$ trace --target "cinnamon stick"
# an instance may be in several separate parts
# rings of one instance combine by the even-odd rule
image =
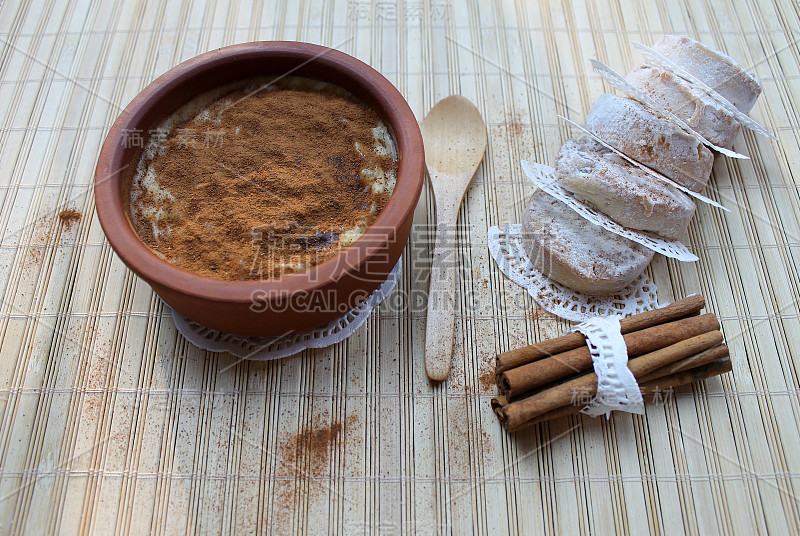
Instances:
[[[719,375],[732,370],[731,360],[726,357],[687,371],[659,378],[655,381],[640,385],[643,394],[651,394],[655,392],[670,389]],[[553,410],[514,429],[508,431],[518,431],[530,426],[562,417],[579,413],[583,406],[570,405]],[[709,351],[713,351],[723,347],[727,354],[727,346],[721,345]]]
[[[579,333],[571,333],[566,335],[503,353],[496,357],[496,371],[501,372],[535,361],[581,347],[585,345],[585,337]],[[664,307],[624,318],[620,322],[621,331],[623,335],[697,314],[705,305],[705,298],[701,295],[697,294],[672,303]]]
[[[555,409],[572,404],[576,395],[585,396],[594,396],[597,391],[597,374],[590,373],[538,393],[530,397],[506,405],[498,415],[506,428],[512,430]],[[665,366],[713,347],[721,343],[723,339],[720,331],[714,331],[700,334],[630,360],[627,366],[636,378],[645,376]]]
[[[724,358],[704,366],[663,377],[640,385],[641,389],[647,389],[649,393],[658,390],[664,390],[692,383],[713,376],[732,371],[732,364],[730,358]]]
[[[585,344],[581,347],[501,372],[498,376],[498,384],[502,394],[512,398],[553,382],[590,369],[592,365],[592,359],[588,348]],[[695,317],[690,317],[629,333],[623,336],[627,347],[629,357],[635,357],[674,345],[680,341],[719,329],[719,322],[714,314],[709,313]]]
[[[727,345],[722,344],[687,358],[661,368],[647,375],[637,379],[640,385],[680,372],[699,367],[728,357],[729,351]]]
[[[698,380],[714,376],[728,371],[718,367],[724,361],[731,362],[728,358],[729,352],[727,345],[721,344],[657,370],[643,378],[637,378],[642,394],[649,394],[661,390],[677,387],[689,382],[677,383],[677,372],[689,371]],[[553,410],[529,423],[534,424],[547,421],[556,418],[577,413],[583,408],[579,405],[571,405]],[[710,369],[706,366],[715,362],[720,362]],[[508,405],[508,400],[502,397],[506,401],[502,405]],[[660,373],[670,368],[671,372]],[[650,378],[656,381],[646,380]]]
[[[640,385],[648,384],[656,380],[656,384],[663,378],[685,371],[702,367],[710,363],[723,360],[729,356],[729,347],[725,344],[721,344],[716,346],[675,362],[637,379]],[[500,395],[491,399],[491,408],[496,412],[509,404],[509,400],[506,396]],[[575,409],[571,412],[566,412],[563,414],[570,414],[580,410],[582,406],[567,406]],[[643,394],[650,392],[642,387]],[[547,419],[535,419],[539,422]],[[558,410],[555,410],[547,414],[553,413]]]
[[[498,410],[505,406],[509,403],[508,398],[500,394],[500,396],[492,398],[491,402],[491,406],[494,411]]]

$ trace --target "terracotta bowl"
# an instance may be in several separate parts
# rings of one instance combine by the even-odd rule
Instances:
[[[420,195],[424,176],[423,144],[418,124],[405,99],[386,78],[364,63],[341,52],[311,44],[292,42],[255,42],[231,46],[208,52],[180,64],[159,77],[132,100],[113,125],[101,150],[95,176],[96,209],[102,227],[112,247],[127,266],[148,283],[167,304],[186,317],[208,327],[230,333],[252,336],[270,336],[317,327],[341,316],[357,305],[383,282],[397,262],[408,239],[414,211]],[[196,275],[159,258],[137,236],[131,224],[128,203],[123,198],[142,153],[142,147],[130,147],[125,138],[134,132],[148,133],[181,106],[199,94],[229,82],[258,76],[287,73],[338,84],[375,108],[392,129],[398,148],[398,171],[395,189],[384,209],[363,236],[336,256],[305,272],[263,281],[226,281]]]

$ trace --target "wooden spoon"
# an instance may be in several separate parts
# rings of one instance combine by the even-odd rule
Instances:
[[[458,95],[452,95],[438,102],[431,110],[421,124],[427,168],[436,203],[437,230],[428,298],[425,357],[426,373],[431,380],[441,381],[447,378],[451,364],[454,327],[454,299],[456,268],[455,230],[460,205],[469,184],[483,158],[486,146],[486,127],[479,111],[468,99]]]

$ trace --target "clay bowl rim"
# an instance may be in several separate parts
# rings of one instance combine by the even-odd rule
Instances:
[[[94,184],[97,215],[108,240],[119,257],[138,275],[148,282],[188,296],[229,303],[250,302],[256,291],[282,299],[303,292],[312,292],[335,282],[347,273],[357,271],[376,254],[385,255],[402,223],[415,209],[424,182],[424,157],[422,139],[417,120],[403,96],[383,75],[365,63],[338,50],[302,42],[261,41],[233,45],[204,53],[185,61],[170,69],[147,86],[127,105],[110,129],[99,154]],[[186,78],[208,74],[225,63],[244,58],[262,57],[266,59],[277,54],[304,62],[319,62],[325,70],[335,71],[362,89],[393,130],[398,148],[398,171],[394,192],[378,217],[360,238],[333,257],[304,272],[266,280],[231,281],[202,276],[183,269],[157,256],[136,234],[129,220],[122,198],[122,181],[130,176],[122,166],[124,153],[133,149],[124,147],[122,135],[136,129],[146,113],[181,87]],[[237,78],[219,80],[220,86]],[[184,102],[198,95],[190,94]]]

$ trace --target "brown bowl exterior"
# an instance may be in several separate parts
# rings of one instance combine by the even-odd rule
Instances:
[[[396,264],[409,237],[414,211],[420,195],[424,178],[424,157],[422,139],[418,124],[406,101],[393,85],[379,73],[361,61],[338,51],[311,44],[292,42],[256,42],[230,46],[202,54],[173,68],[146,87],[123,111],[112,127],[101,150],[95,174],[95,202],[99,220],[112,247],[127,266],[150,285],[167,304],[186,317],[208,327],[229,333],[251,336],[273,336],[314,328],[339,317],[357,305],[383,282]],[[198,94],[232,81],[271,74],[287,74],[303,76],[339,85],[374,107],[392,128],[398,147],[398,171],[395,189],[385,208],[363,236],[336,256],[305,272],[265,281],[226,281],[196,275],[161,259],[138,238],[130,222],[125,196],[142,151],[142,147],[131,147],[125,141],[130,133],[145,133],[156,128],[169,115]]]

